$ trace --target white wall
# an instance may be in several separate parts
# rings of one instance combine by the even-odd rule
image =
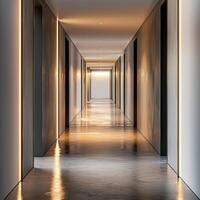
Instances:
[[[133,122],[134,122],[134,118],[133,113],[134,113],[133,98],[133,64],[133,45],[132,40],[127,47],[125,51],[125,80],[126,78],[125,85],[125,114],[128,119]]]
[[[78,51],[74,44],[70,41],[69,48],[70,54],[69,58],[70,66],[70,73],[69,71],[70,77],[70,102],[69,100],[70,106],[70,122],[81,110],[81,56]]]
[[[178,80],[177,82],[178,65],[177,58],[178,54],[177,37],[177,0],[168,0],[168,66],[167,73],[168,81],[167,79],[168,89],[168,95],[167,93],[168,99],[167,98],[168,104],[168,125],[167,129],[168,139],[168,162],[171,167],[177,172],[177,100],[178,96],[177,92],[177,86]]]
[[[111,72],[109,71],[91,71],[91,98],[94,99],[110,99],[111,97]]]
[[[181,41],[180,42],[181,46],[180,51],[180,174],[183,179],[190,188],[200,197],[200,133],[200,0],[181,0],[180,11],[180,21],[181,25],[180,34]]]
[[[0,164],[0,199],[4,199],[6,195],[10,192],[20,179],[20,159],[19,155],[20,151],[19,134],[19,51],[20,53],[19,44],[19,0],[4,0],[0,2],[0,25],[1,29],[0,34],[0,159],[1,157]]]

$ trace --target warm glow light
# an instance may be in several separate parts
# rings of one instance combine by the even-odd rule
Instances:
[[[79,25],[84,26],[85,26],[104,25],[108,27],[123,27],[129,30],[135,28],[139,27],[141,25],[140,23],[145,19],[139,18],[133,24],[132,18],[129,16],[123,16],[125,17],[119,16],[111,16],[110,14],[110,17],[106,16],[107,17],[97,16],[95,18],[87,17],[80,17],[66,18],[60,19],[60,22],[67,24]]]
[[[92,71],[92,74],[95,75],[96,79],[97,78],[109,77],[110,75],[110,71]]]
[[[81,72],[79,70],[77,73],[77,79],[81,79]]]
[[[17,196],[17,200],[23,200],[22,191],[22,183],[19,183],[18,187]]]
[[[179,20],[178,24],[179,22],[179,28],[178,26],[179,30],[178,32],[179,36],[178,35],[179,39],[179,48],[178,46],[179,50],[179,73],[178,71],[179,81],[178,79],[179,83],[179,100],[178,104],[179,108],[179,120],[178,124],[179,128],[179,136],[178,140],[179,146],[178,152],[179,150],[179,175],[181,175],[181,166],[182,166],[181,162],[181,158],[182,154],[181,155],[182,150],[181,143],[181,126],[182,128],[181,121],[182,121],[181,118],[182,114],[181,116],[181,107],[182,109],[181,102],[181,90],[182,92],[181,85],[181,59],[182,51],[181,53],[182,47],[182,43],[181,32],[182,26],[181,22],[182,24],[181,16],[182,12],[181,7],[181,0],[179,0],[179,8],[178,6],[179,12],[179,19],[177,20]]]
[[[64,198],[66,196],[63,188],[61,172],[60,161],[60,149],[59,144],[57,139],[55,150],[54,157],[54,171],[52,184],[51,189],[51,199],[54,200],[60,200]]]
[[[56,135],[57,139],[59,137],[58,130],[59,125],[59,121],[58,117],[59,118],[58,114],[59,110],[58,106],[59,102],[59,61],[58,57],[59,47],[58,41],[59,43],[59,32],[58,28],[59,30],[58,18],[57,20],[56,35]]]
[[[22,18],[22,0],[19,0],[19,32],[19,39],[18,37],[19,43],[19,47],[18,51],[19,57],[19,61],[18,65],[19,71],[19,89],[19,112],[18,110],[19,114],[18,118],[19,120],[19,131],[18,129],[19,135],[19,179],[17,180],[21,181],[22,175],[21,170],[22,172],[22,163],[21,165],[22,159],[22,151],[21,147],[22,133],[22,110],[21,112],[22,106],[22,98],[21,100],[22,94],[21,88],[22,86],[22,58],[21,60],[22,52],[21,54],[22,48],[22,43],[21,45],[22,39]]]
[[[186,199],[184,198],[183,189],[183,184],[181,180],[179,178],[177,185],[177,198],[175,199],[180,200]]]

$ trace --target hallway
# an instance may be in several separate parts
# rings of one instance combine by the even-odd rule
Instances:
[[[35,158],[35,167],[19,186],[8,196],[7,200],[51,200],[146,200],[197,200],[193,193],[189,190],[187,186],[177,179],[177,176],[171,168],[167,165],[166,160],[158,155],[144,137],[140,133],[135,131],[130,127],[123,125],[127,120],[119,110],[110,102],[100,101],[102,102],[93,102],[89,103],[84,111],[77,116],[70,130],[61,136],[59,140],[48,152],[45,157]]]
[[[200,55],[200,0],[54,0],[0,0],[1,21],[0,52],[0,188],[0,200],[146,200],[195,200],[200,199],[200,133],[200,103]]]

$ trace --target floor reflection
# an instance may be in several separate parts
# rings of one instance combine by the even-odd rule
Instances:
[[[183,188],[183,184],[181,180],[178,180],[177,187],[177,200],[184,200],[184,195],[183,197],[184,193]]]
[[[120,110],[121,109],[116,108],[114,103],[110,100],[102,100],[94,101],[95,100],[92,101],[86,105],[85,109],[81,113],[77,115],[75,119],[72,121],[71,126],[110,126],[114,127],[118,126],[132,126],[132,122],[127,118],[124,115]]]
[[[7,199],[10,200],[74,200],[197,200],[197,198],[181,180],[177,180],[177,176],[168,166],[165,158],[160,158],[149,143],[145,139],[141,134],[133,129],[128,122],[124,123],[127,120],[120,111],[111,104],[107,102],[104,107],[103,102],[91,103],[87,109],[75,119],[74,124],[66,133],[61,136],[59,140],[48,152],[45,157],[39,158],[35,158],[35,168],[25,179],[22,185],[14,190]]]
[[[22,183],[20,182],[17,189],[17,200],[23,200],[22,191]]]
[[[51,199],[54,200],[61,200],[66,198],[64,197],[68,196],[64,193],[66,192],[63,187],[62,181],[61,166],[60,159],[61,151],[59,146],[59,142],[57,141],[55,146],[54,161],[54,165],[53,169],[54,171],[52,179],[51,194]]]

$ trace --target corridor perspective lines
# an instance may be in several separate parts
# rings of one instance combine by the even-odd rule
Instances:
[[[140,133],[136,131],[130,126],[123,126],[125,118],[121,112],[110,102],[91,102],[85,110],[77,116],[72,127],[62,135],[55,145],[54,144],[44,157],[35,158],[35,167],[25,179],[23,183],[14,190],[7,199],[10,200],[70,200],[198,200],[194,195],[181,180],[177,180],[177,176],[167,164],[166,159],[159,156],[152,147]]]

